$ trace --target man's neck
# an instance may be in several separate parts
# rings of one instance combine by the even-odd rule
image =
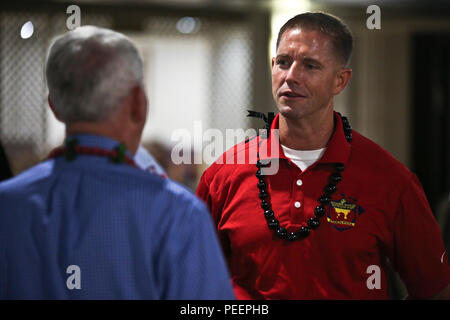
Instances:
[[[139,141],[133,141],[136,140],[124,134],[124,131],[109,125],[103,125],[103,123],[78,122],[76,123],[68,124],[66,127],[66,136],[77,134],[90,134],[107,137],[124,143],[128,151],[133,155],[135,154],[139,143]]]
[[[334,121],[333,110],[330,111],[296,119],[287,118],[280,114],[279,123],[280,140],[281,144],[291,149],[298,150],[315,150],[326,147],[332,135],[334,128]]]

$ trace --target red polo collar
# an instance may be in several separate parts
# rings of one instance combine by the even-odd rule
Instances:
[[[334,116],[336,125],[332,136],[329,142],[325,152],[317,164],[324,163],[345,163],[349,158],[351,150],[351,144],[346,140],[340,115],[336,112],[334,112]],[[278,128],[279,130],[279,114],[277,114],[272,123],[271,130],[277,130],[271,133],[268,139],[263,139],[261,143],[259,151],[261,160],[274,159],[274,158],[285,159],[289,159],[285,156],[280,143],[272,145],[273,141],[272,140],[275,136],[279,141]],[[278,155],[271,153],[271,148],[277,146],[278,146]]]

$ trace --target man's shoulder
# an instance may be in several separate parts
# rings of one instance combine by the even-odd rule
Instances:
[[[146,198],[148,202],[156,202],[161,203],[165,201],[168,205],[174,204],[179,208],[184,208],[201,205],[201,201],[186,187],[172,180],[165,175],[159,174],[155,172],[151,172],[141,169],[125,166],[118,167],[114,166],[106,168],[104,172],[108,174],[111,173],[114,177],[114,181],[121,181],[125,182],[123,186],[124,190],[124,195],[127,194],[132,195],[138,192],[149,195]]]
[[[27,186],[43,180],[50,175],[53,169],[54,162],[53,160],[49,160],[38,164],[22,172],[16,176],[4,181],[0,182],[0,193],[11,192],[19,192],[27,187]]]
[[[352,151],[352,158],[359,163],[366,166],[370,166],[371,171],[382,176],[389,176],[391,179],[410,180],[414,175],[407,166],[395,158],[392,154],[372,140],[355,131],[353,132]]]
[[[205,211],[203,203],[186,187],[165,177],[129,166],[108,165],[90,166],[85,163],[68,163],[62,162],[56,163],[57,160],[51,159],[37,165],[23,172],[15,177],[0,183],[0,200],[11,205],[27,202],[32,198],[47,197],[51,191],[60,192],[65,188],[74,192],[81,188],[88,190],[96,190],[100,196],[111,197],[119,197],[123,200],[132,199],[131,206],[137,208],[153,208],[157,211],[167,213],[167,217],[185,216],[183,213]]]
[[[105,183],[117,183],[123,191],[123,197],[129,196],[135,198],[137,194],[144,201],[143,205],[156,205],[161,208],[172,208],[164,211],[171,212],[183,212],[202,209],[203,203],[186,187],[178,183],[163,175],[128,166],[115,167],[115,165],[104,169],[106,170],[101,173],[112,174],[112,181],[105,180]]]
[[[188,189],[183,185],[179,184],[179,183],[169,179],[165,179],[163,188],[174,199],[174,203],[179,207],[193,206],[194,207],[203,209],[204,207],[203,202],[199,199]]]
[[[34,166],[26,170],[14,177],[0,183],[0,192],[6,192],[11,193],[30,190],[34,188],[39,188],[39,184],[45,184],[58,178],[64,176],[70,178],[81,175],[88,177],[92,181],[96,181],[100,184],[110,184],[120,189],[126,189],[123,195],[134,192],[140,189],[145,191],[152,190],[166,193],[168,197],[177,196],[181,201],[183,197],[188,201],[193,200],[193,195],[188,189],[161,175],[129,166],[112,164],[91,164],[82,162],[76,163],[66,163],[62,161],[57,163],[58,159],[50,159]]]

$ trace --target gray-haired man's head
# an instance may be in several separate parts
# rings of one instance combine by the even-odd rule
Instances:
[[[115,111],[122,101],[136,85],[142,86],[143,77],[142,70],[142,60],[136,48],[130,40],[122,34],[111,30],[90,26],[84,26],[75,29],[57,38],[51,46],[47,60],[46,69],[46,74],[49,91],[49,99],[55,112],[60,120],[69,123],[82,121],[93,122],[105,120],[111,113]]]

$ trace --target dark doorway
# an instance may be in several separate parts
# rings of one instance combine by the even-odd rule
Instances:
[[[431,206],[435,214],[440,202],[450,194],[450,33],[443,34],[418,34],[413,37],[413,105],[412,160],[412,169],[417,175],[421,181]]]

